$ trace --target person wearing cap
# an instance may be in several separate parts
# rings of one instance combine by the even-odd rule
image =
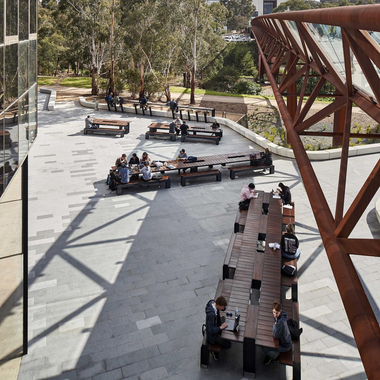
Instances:
[[[127,157],[125,153],[123,153],[122,156],[116,159],[115,166],[117,167],[121,166],[122,163],[126,164],[127,162]]]

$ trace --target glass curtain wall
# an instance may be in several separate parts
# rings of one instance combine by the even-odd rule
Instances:
[[[27,353],[27,243],[28,151],[37,134],[37,72],[36,68],[37,42],[36,38],[37,26],[37,0],[0,0],[0,338],[0,362]]]

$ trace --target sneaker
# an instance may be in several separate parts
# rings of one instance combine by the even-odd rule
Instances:
[[[211,351],[211,354],[214,360],[217,361],[218,361],[218,353],[217,353],[213,351]]]

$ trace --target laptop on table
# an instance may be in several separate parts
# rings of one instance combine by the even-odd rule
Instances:
[[[229,324],[228,325],[225,329],[225,331],[231,331],[238,332],[240,319],[240,315],[238,315],[237,318],[233,319],[226,319],[225,322]]]

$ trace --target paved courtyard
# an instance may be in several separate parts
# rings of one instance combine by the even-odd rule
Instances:
[[[182,143],[156,139],[144,140],[147,124],[162,119],[125,114],[88,110],[71,103],[56,103],[56,111],[40,111],[38,137],[30,153],[29,232],[29,354],[22,359],[18,380],[51,379],[82,379],[105,380],[131,379],[148,380],[242,379],[242,346],[235,343],[230,351],[222,352],[220,360],[211,364],[208,370],[198,368],[205,303],[214,297],[217,284],[222,274],[222,264],[233,227],[241,188],[253,178],[247,173],[233,181],[229,179],[228,170],[222,167],[223,182],[214,182],[208,178],[197,180],[181,188],[178,174],[172,174],[172,189],[162,189],[152,186],[146,189],[128,190],[121,196],[111,193],[105,183],[109,168],[121,154],[147,151],[153,159],[173,159],[182,147],[191,155],[199,156],[259,149],[251,142],[226,127],[220,146],[208,143]],[[302,252],[299,262],[299,290],[301,326],[304,330],[301,340],[301,366],[303,379],[366,379],[365,374],[295,161],[274,156],[275,175],[257,174],[253,179],[258,189],[269,191],[281,181],[290,186],[296,206],[296,230]],[[101,117],[124,118],[131,121],[131,133],[122,138],[83,135],[84,119],[88,114]],[[380,259],[372,257],[355,257],[354,262],[359,272],[379,319],[380,281]],[[379,154],[350,158],[347,201],[351,201],[379,158]],[[340,160],[315,162],[313,166],[334,210]],[[380,229],[375,214],[373,200],[351,236],[380,237]],[[275,364],[268,366],[261,365],[264,355],[258,350],[257,379],[291,379],[291,369]],[[41,95],[40,108],[45,98]]]

